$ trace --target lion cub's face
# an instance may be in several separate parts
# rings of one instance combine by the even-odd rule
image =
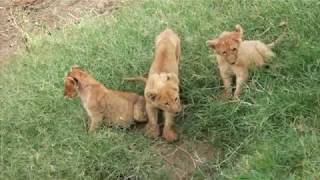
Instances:
[[[159,108],[164,111],[167,111],[173,113],[177,113],[181,111],[181,106],[179,94],[178,80],[177,77],[173,77],[169,75],[164,79],[163,86],[162,84],[162,86],[155,89],[151,89],[147,90],[145,94],[148,101]],[[163,79],[161,80],[158,81],[162,81]]]
[[[212,39],[207,41],[208,46],[212,48],[215,52],[216,53],[221,56],[225,58],[222,58],[227,61],[230,64],[235,64],[238,56],[238,52],[240,44],[242,40],[242,35],[243,31],[240,25],[236,25],[236,27],[234,31],[230,32],[223,32],[218,38]]]
[[[72,98],[76,97],[76,93],[75,86],[76,84],[73,78],[71,77],[65,77],[64,84],[64,96],[67,97]]]
[[[64,80],[64,96],[66,97],[73,98],[77,96],[77,90],[80,86],[79,78],[80,80],[82,77],[87,75],[87,73],[79,68],[77,65],[73,65],[71,69],[68,73]]]

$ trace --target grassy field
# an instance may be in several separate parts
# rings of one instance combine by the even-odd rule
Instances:
[[[154,149],[176,150],[184,142],[192,145],[206,144],[214,153],[214,157],[200,163],[196,163],[194,169],[185,170],[184,177],[198,179],[320,179],[320,42],[320,3],[315,0],[306,1],[294,0],[283,1],[271,0],[233,1],[221,0],[141,0],[119,10],[109,17],[89,18],[83,19],[79,24],[57,30],[50,34],[33,35],[29,52],[22,52],[7,65],[0,68],[0,94],[1,152],[0,179],[158,179],[177,178],[175,167]],[[182,56],[181,65],[182,99],[186,109],[177,119],[177,127],[182,139],[179,143],[167,145],[161,140],[146,139],[140,131],[106,128],[101,128],[96,134],[88,134],[85,130],[85,113],[79,100],[70,101],[63,98],[63,77],[72,64],[77,64],[89,70],[94,76],[108,87],[123,90],[131,90],[143,94],[143,85],[139,83],[124,83],[122,77],[146,73],[152,60],[155,36],[168,25],[178,32],[182,40]],[[253,71],[245,94],[240,101],[231,101],[219,100],[221,84],[219,77],[215,58],[205,43],[207,39],[217,35],[224,30],[231,30],[238,22],[245,30],[245,39],[258,39],[269,42],[285,32],[284,39],[274,49],[277,55],[270,64],[270,68]],[[195,157],[194,147],[184,147],[191,157]],[[287,21],[287,28],[278,27],[278,23]]]

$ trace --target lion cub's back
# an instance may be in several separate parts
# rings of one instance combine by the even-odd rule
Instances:
[[[122,115],[122,119],[126,117],[128,123],[133,123],[133,121],[145,122],[146,120],[145,100],[143,96],[139,96],[138,94],[130,92],[116,91],[112,91],[108,93],[109,95],[108,99],[110,99],[109,107],[112,106],[112,111],[117,113]],[[113,117],[114,116],[118,116],[114,113]]]
[[[242,62],[248,65],[250,65],[261,66],[265,64],[268,59],[269,58],[273,56],[274,56],[274,54],[268,46],[262,42],[257,40],[254,40],[250,41],[243,41],[240,46],[238,58],[242,60],[247,62]]]
[[[124,127],[129,127],[134,122],[133,115],[134,115],[133,110],[133,103],[127,97],[123,96],[115,91],[109,90],[108,89],[102,101],[104,110],[105,120],[109,123],[116,125],[118,125]]]
[[[156,46],[158,45],[161,40],[168,40],[177,48],[179,45],[180,47],[180,39],[178,35],[170,28],[167,28],[163,31],[156,37],[155,42]]]

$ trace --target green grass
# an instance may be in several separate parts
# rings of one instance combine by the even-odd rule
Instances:
[[[216,151],[216,156],[205,165],[199,167],[188,177],[196,179],[212,178],[225,179],[320,179],[320,55],[320,4],[314,0],[307,1],[293,0],[284,1],[268,0],[237,1],[217,0],[141,0],[119,10],[109,17],[89,18],[83,19],[79,24],[53,31],[51,36],[44,34],[32,36],[30,52],[22,52],[0,70],[0,94],[1,150],[0,179],[122,179],[128,177],[140,179],[162,179],[169,176],[169,171],[166,163],[151,147],[163,140],[154,141],[145,137],[139,132],[131,130],[113,129],[105,127],[94,134],[87,134],[84,124],[86,116],[79,100],[69,101],[63,98],[63,77],[72,64],[77,64],[87,69],[99,80],[111,88],[136,91],[142,95],[143,87],[140,83],[123,83],[122,77],[146,73],[152,60],[154,37],[169,25],[181,35],[182,43],[181,78],[182,86],[181,96],[186,108],[184,113],[177,118],[177,127],[183,139],[193,143],[206,142]],[[271,69],[260,69],[253,71],[246,92],[241,101],[223,101],[216,98],[221,91],[216,61],[212,53],[206,46],[205,41],[223,31],[232,29],[236,23],[244,26],[246,39],[260,39],[269,43],[285,31],[277,25],[283,21],[289,22],[285,37],[274,49],[277,55],[270,64]]]

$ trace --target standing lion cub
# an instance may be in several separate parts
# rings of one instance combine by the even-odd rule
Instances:
[[[221,78],[222,78],[225,90],[225,96],[231,96],[232,92],[232,76],[235,75],[236,77],[236,88],[234,94],[234,96],[238,98],[240,95],[243,84],[247,81],[249,72],[248,72],[251,67],[258,67],[264,65],[268,59],[274,55],[270,48],[272,47],[274,43],[267,45],[260,41],[256,40],[246,40],[242,41],[243,28],[239,25],[236,25],[235,30],[231,32],[224,32],[220,34],[217,38],[207,41],[208,46],[213,49],[216,55],[220,72]]]
[[[147,117],[145,107],[145,102],[144,97],[130,92],[123,92],[109,89],[104,86],[99,82],[89,75],[89,73],[81,69],[75,64],[65,78],[64,87],[64,97],[74,98],[77,94],[79,96],[86,111],[90,119],[89,132],[94,131],[103,121],[110,125],[114,125],[124,127],[128,127],[136,121],[139,122],[147,122]]]
[[[146,108],[148,116],[148,123],[146,127],[146,133],[151,137],[157,137],[160,135],[160,131],[158,123],[158,113],[161,109],[163,111],[165,120],[164,125],[162,136],[170,142],[178,139],[177,134],[173,128],[174,118],[177,113],[181,111],[181,107],[179,93],[179,77],[178,66],[180,58],[180,40],[176,33],[168,28],[165,30],[156,37],[155,44],[155,53],[154,60],[149,71],[144,93],[146,101]]]

